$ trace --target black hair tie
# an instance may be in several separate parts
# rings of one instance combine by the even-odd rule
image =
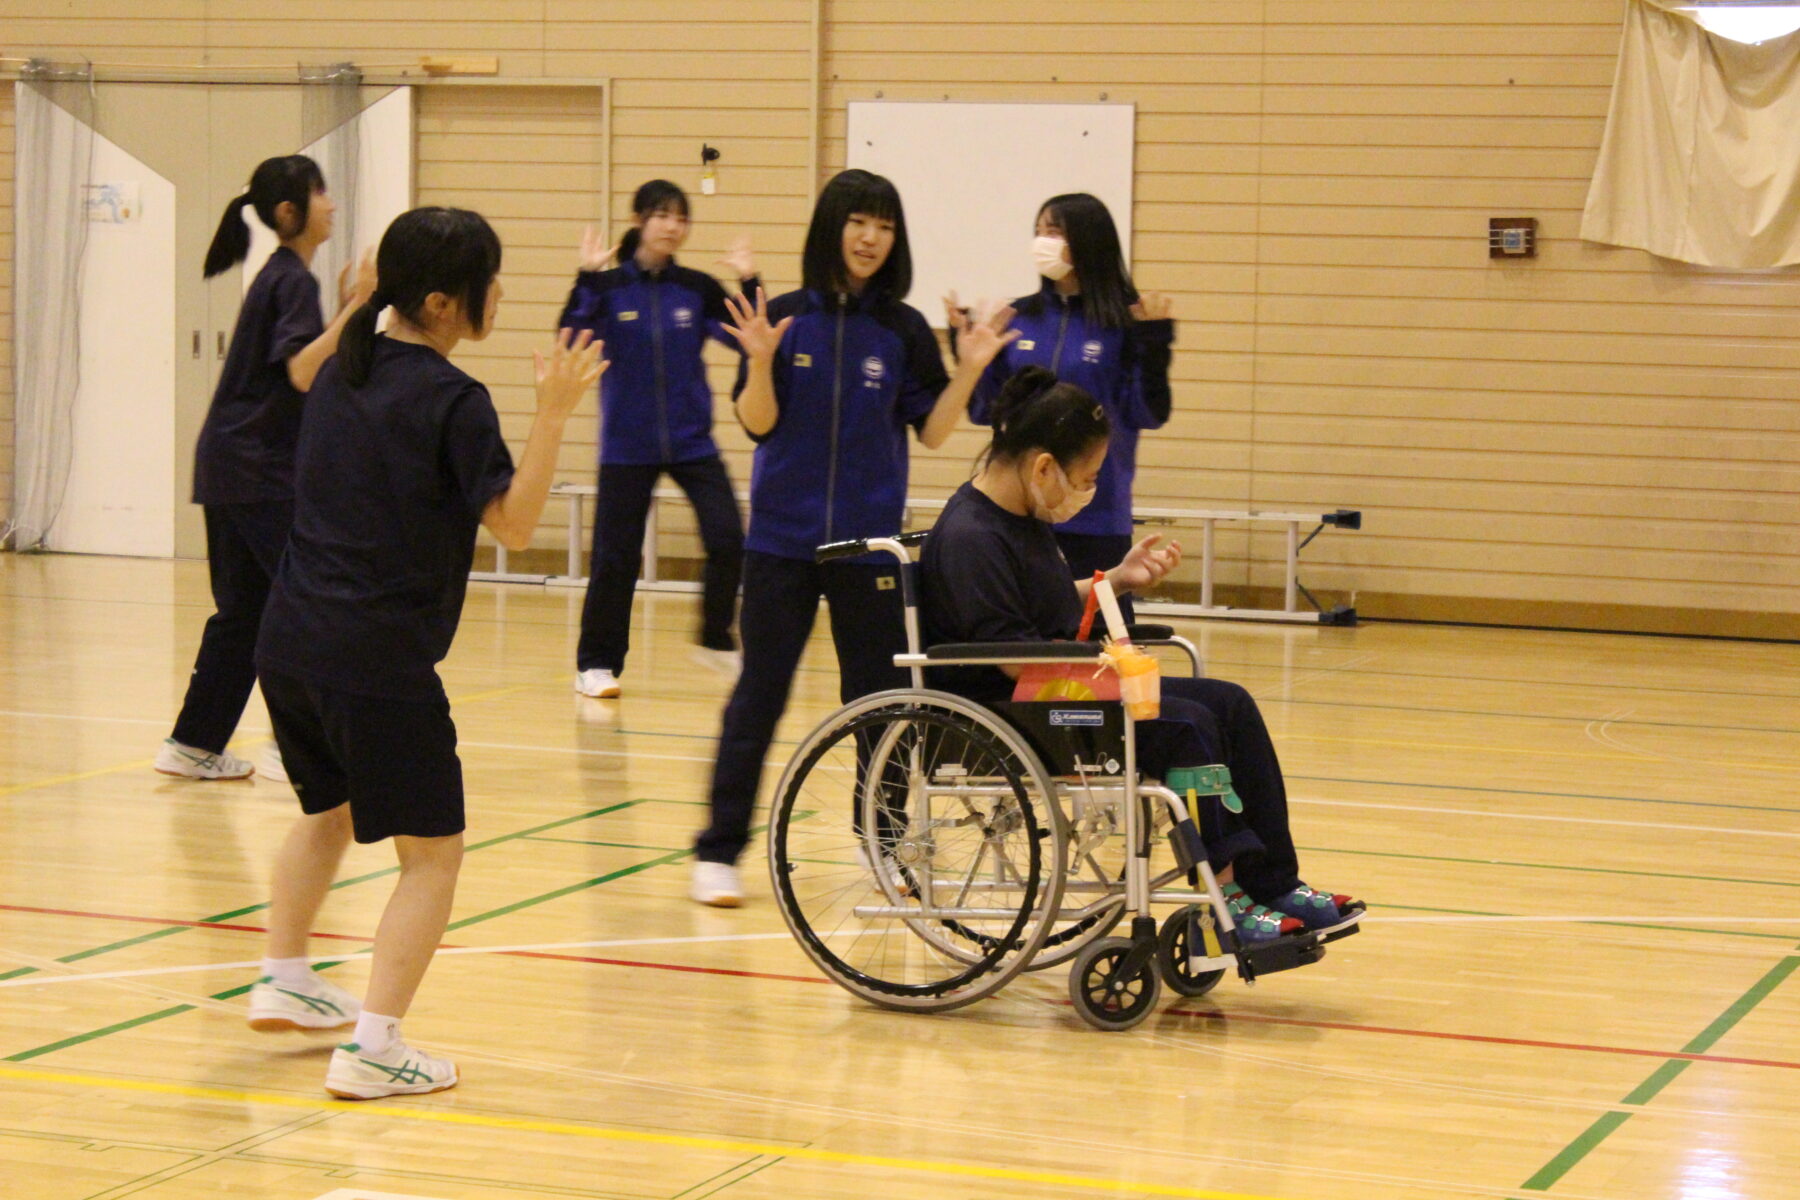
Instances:
[[[377,312],[390,305],[391,301],[378,287],[370,296],[367,303],[371,310]]]

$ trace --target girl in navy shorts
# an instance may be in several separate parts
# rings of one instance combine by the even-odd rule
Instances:
[[[1004,384],[992,406],[993,440],[976,476],[953,495],[927,540],[921,560],[925,644],[1073,639],[1092,580],[1074,580],[1052,527],[1070,520],[1094,499],[1108,451],[1110,418],[1091,394],[1041,368],[1027,368]],[[1173,768],[1226,764],[1243,807],[1241,816],[1210,800],[1199,817],[1209,852],[1241,939],[1253,945],[1296,933],[1334,932],[1361,920],[1363,905],[1347,896],[1313,889],[1300,881],[1280,763],[1255,701],[1243,687],[1218,679],[1164,678],[1161,718],[1136,724],[1138,762],[1145,775],[1161,779]],[[1136,543],[1107,574],[1118,592],[1149,587],[1179,564],[1179,543],[1159,547],[1160,535]],[[932,684],[982,702],[1010,700],[1014,681],[1004,667],[961,667],[932,671]]]
[[[544,506],[568,415],[602,371],[599,343],[564,331],[548,357],[537,356],[537,415],[516,468],[486,389],[448,360],[459,341],[483,339],[493,327],[502,247],[487,222],[472,211],[424,207],[399,216],[381,240],[376,291],[345,328],[339,353],[321,372],[310,396],[296,460],[294,529],[271,592],[256,648],[256,663],[275,734],[304,814],[276,856],[264,974],[251,991],[250,1024],[260,1030],[356,1028],[332,1056],[325,1087],[352,1100],[443,1090],[458,1082],[454,1064],[409,1048],[398,1029],[445,928],[461,859],[465,804],[456,733],[436,665],[448,652],[459,620],[478,525],[512,550],[526,547]],[[393,838],[401,873],[377,931],[365,1003],[307,969],[306,948],[312,924],[351,836],[364,843]],[[388,332],[375,333],[383,309],[392,309]]]
[[[376,286],[373,255],[365,255],[354,276],[339,279],[340,311],[329,326],[323,320],[318,283],[309,269],[316,250],[331,235],[335,208],[316,162],[304,155],[267,159],[254,170],[248,190],[228,205],[207,254],[203,275],[211,279],[244,261],[251,241],[244,210],[249,209],[281,240],[244,295],[226,359],[196,447],[193,499],[204,508],[210,582],[216,613],[207,621],[181,711],[153,764],[162,774],[206,780],[246,778],[255,772],[250,763],[226,751],[255,681],[254,648],[263,608],[292,523],[294,454],[304,403],[321,367],[336,351],[345,323]]]

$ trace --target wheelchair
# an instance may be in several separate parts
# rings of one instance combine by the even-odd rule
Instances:
[[[1133,719],[1122,701],[1057,700],[987,705],[923,686],[925,667],[1096,663],[1103,647],[1092,642],[920,645],[918,567],[908,550],[928,536],[922,532],[836,543],[818,549],[819,562],[886,552],[899,559],[908,649],[895,662],[911,671],[912,687],[863,696],[832,713],[802,741],[778,784],[768,832],[771,884],[785,922],[804,952],[835,982],[865,1000],[890,1009],[943,1012],[989,997],[1021,973],[1070,963],[1069,995],[1077,1014],[1098,1030],[1128,1030],[1151,1015],[1163,985],[1183,997],[1204,996],[1233,969],[1244,982],[1321,960],[1328,942],[1357,932],[1355,923],[1329,934],[1296,933],[1256,946],[1240,943],[1220,887],[1206,860],[1190,801],[1230,792],[1229,772],[1221,765],[1184,772],[1181,790],[1137,776]],[[1183,651],[1196,675],[1204,669],[1197,648],[1165,626],[1133,626],[1133,644]],[[1153,872],[1152,851],[1165,836],[1174,850],[1174,865]],[[1175,906],[1159,928],[1152,906]],[[1129,914],[1129,936],[1114,935]]]

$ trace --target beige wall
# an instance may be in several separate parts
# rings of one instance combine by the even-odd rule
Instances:
[[[1136,267],[1141,286],[1173,293],[1183,324],[1176,356],[1176,418],[1143,445],[1139,495],[1145,503],[1364,508],[1364,532],[1323,536],[1307,552],[1307,583],[1374,612],[1800,635],[1800,410],[1795,384],[1800,275],[1708,273],[1578,241],[1579,210],[1602,129],[1618,41],[1618,0],[905,0],[824,0],[822,169],[842,165],[845,102],[870,98],[1114,100],[1138,105]],[[611,215],[622,220],[631,188],[655,174],[695,184],[701,140],[722,148],[720,196],[697,199],[690,263],[707,266],[739,231],[757,238],[771,285],[792,285],[807,207],[812,4],[804,0],[662,3],[627,0],[325,0],[290,20],[246,0],[83,0],[81,18],[30,16],[47,6],[0,0],[4,51],[125,62],[243,64],[350,58],[372,67],[430,54],[498,54],[503,76],[613,79]],[[552,159],[504,167],[502,142],[432,126],[436,92],[421,104],[421,198],[503,190],[514,168],[557,182],[510,189],[512,324],[488,349],[517,357],[555,314],[581,223],[601,213],[581,200],[598,162]],[[1537,262],[1490,264],[1484,247],[1487,216],[1536,215],[1545,245]],[[1225,537],[1225,581],[1268,586],[1279,578],[1277,545]],[[968,432],[916,467],[915,490],[944,490],[958,480],[980,441]],[[474,358],[518,433],[530,400],[519,370]],[[591,427],[563,459],[572,478],[592,461]],[[744,439],[721,422],[736,476],[747,476]]]

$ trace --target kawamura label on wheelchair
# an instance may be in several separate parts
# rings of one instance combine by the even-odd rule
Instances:
[[[1119,774],[1124,756],[1124,709],[1120,702],[1014,701],[992,706],[1029,741],[1051,775]]]

